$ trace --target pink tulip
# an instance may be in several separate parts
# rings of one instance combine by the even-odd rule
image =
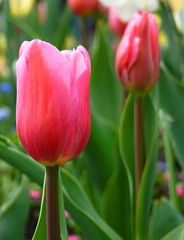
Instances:
[[[68,4],[74,13],[81,15],[87,15],[93,12],[97,8],[98,0],[68,0]]]
[[[108,23],[110,28],[114,34],[118,36],[122,36],[124,32],[127,25],[127,22],[123,22],[118,16],[115,8],[111,7],[109,8],[108,17]]]
[[[16,66],[17,70],[17,92],[16,121],[17,129],[20,140],[27,151],[35,160],[45,165],[60,165],[77,157],[84,149],[88,141],[90,133],[90,118],[89,95],[89,83],[91,67],[90,62],[90,58],[85,48],[80,45],[77,49],[72,51],[68,50],[60,51],[49,43],[38,40],[34,40],[30,42],[24,42],[21,46],[19,54],[19,59]]]
[[[118,47],[116,55],[116,69],[120,80],[127,90],[133,92],[140,94],[144,94],[153,88],[157,81],[159,76],[160,68],[160,51],[158,39],[158,30],[155,19],[153,14],[149,14],[145,11],[141,13],[138,12],[134,14],[132,18],[128,24],[121,41]]]

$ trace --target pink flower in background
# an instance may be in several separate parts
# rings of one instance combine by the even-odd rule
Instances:
[[[96,10],[98,2],[98,0],[67,0],[68,4],[74,13],[81,15],[87,15],[91,13],[95,10]]]
[[[108,13],[108,23],[110,28],[114,34],[118,36],[122,36],[124,32],[127,25],[127,22],[123,22],[119,17],[117,14],[117,12],[115,8],[111,7],[110,6]]]
[[[165,172],[163,175],[163,179],[167,182],[169,181],[170,176],[169,172]]]
[[[68,218],[69,220],[70,216],[69,212],[65,210],[64,213],[67,220]]]
[[[116,70],[118,75],[121,82],[128,91],[135,92],[139,94],[143,94],[147,92],[152,89],[158,80],[160,69],[160,51],[158,39],[158,30],[155,19],[153,14],[149,14],[145,11],[141,13],[135,13],[130,21],[127,26],[117,50],[116,55]]]
[[[34,190],[30,190],[29,193],[30,198],[32,198],[34,200],[40,200],[42,196],[42,193],[39,191]]]
[[[176,188],[176,192],[178,196],[183,197],[184,195],[184,187],[181,185],[177,185]]]
[[[76,235],[69,235],[68,238],[68,240],[79,240],[79,237]]]
[[[23,145],[29,154],[37,161],[45,165],[61,165],[77,157],[84,149],[88,141],[90,133],[90,118],[89,95],[89,84],[91,67],[90,62],[90,58],[85,48],[80,45],[77,49],[72,51],[68,50],[60,51],[49,43],[38,40],[34,40],[30,42],[24,42],[21,46],[19,54],[19,59],[16,66],[17,70],[17,94],[16,117],[16,124],[19,137]]]

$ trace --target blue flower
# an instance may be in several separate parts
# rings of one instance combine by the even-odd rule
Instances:
[[[11,115],[11,110],[7,107],[1,107],[0,110],[0,121],[5,121],[9,119]]]
[[[167,163],[163,161],[159,161],[157,164],[157,170],[160,171],[165,171],[167,167]]]
[[[0,83],[0,93],[6,93],[7,94],[11,92],[12,91],[12,87],[11,83],[7,82],[4,82]]]

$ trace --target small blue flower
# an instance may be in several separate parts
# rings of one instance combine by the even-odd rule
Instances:
[[[9,119],[11,115],[11,110],[7,107],[1,107],[0,110],[0,121],[5,121]]]
[[[157,164],[157,170],[160,171],[165,171],[167,168],[167,163],[163,161],[159,161]]]
[[[4,93],[7,94],[11,92],[12,91],[12,87],[11,83],[7,82],[4,82],[0,83],[0,93]]]

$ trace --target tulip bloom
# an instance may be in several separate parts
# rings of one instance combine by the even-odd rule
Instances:
[[[74,13],[81,15],[87,15],[91,13],[97,8],[98,0],[68,0],[68,4]]]
[[[127,23],[128,22],[123,22],[119,17],[117,14],[117,12],[115,8],[111,7],[110,6],[108,13],[108,23],[110,28],[114,34],[118,36],[122,36],[125,30]]]
[[[90,133],[90,118],[89,95],[89,83],[91,67],[90,62],[90,58],[85,48],[80,45],[77,49],[72,51],[68,50],[60,51],[49,43],[38,40],[34,40],[30,42],[24,42],[21,46],[19,53],[19,58],[16,65],[17,71],[17,94],[16,117],[16,124],[19,137],[23,145],[29,154],[37,161],[45,165],[60,165],[77,157],[84,149],[88,141]]]
[[[153,14],[149,14],[145,11],[141,13],[135,13],[132,18],[128,24],[121,41],[118,47],[116,55],[116,69],[120,80],[127,90],[130,91],[141,94],[145,93],[154,87],[158,79],[160,70],[160,51],[158,39],[158,31],[154,16]]]

